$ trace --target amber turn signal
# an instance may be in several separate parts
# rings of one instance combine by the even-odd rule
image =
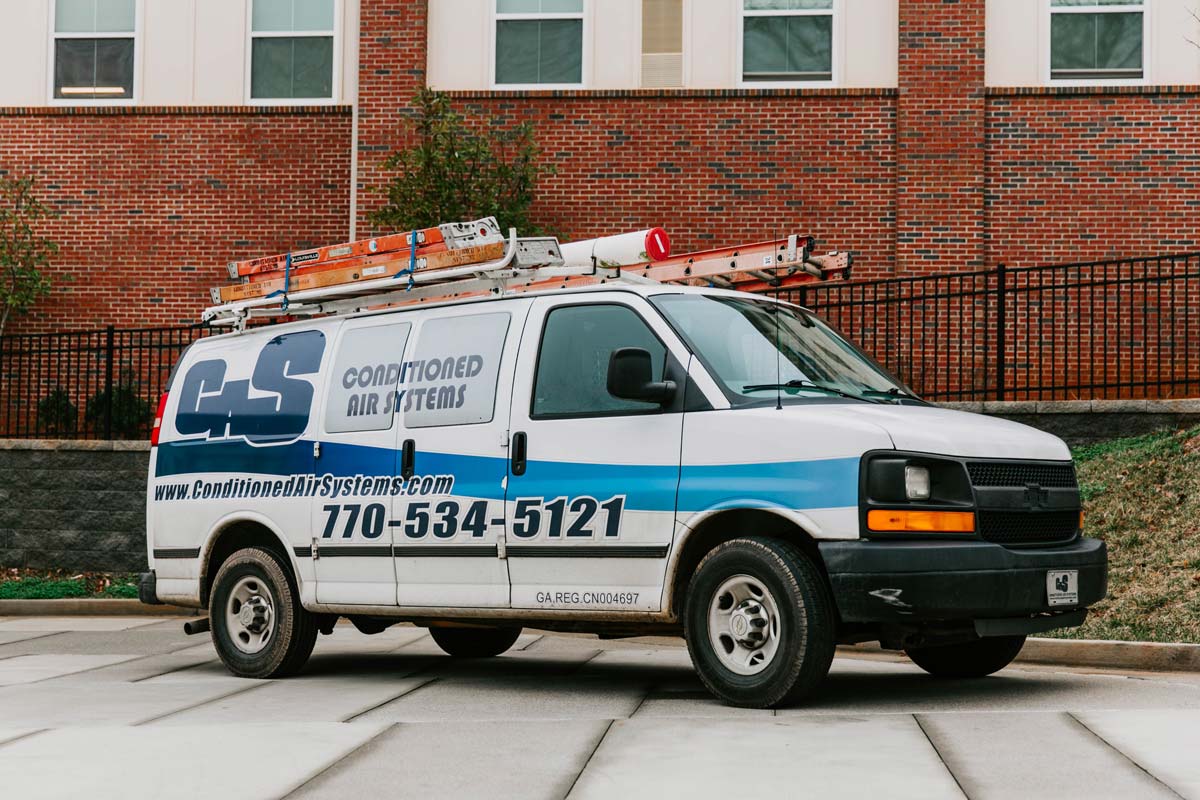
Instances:
[[[916,510],[872,510],[868,512],[867,523],[870,531],[888,532],[972,533],[975,528],[974,512],[959,512]]]

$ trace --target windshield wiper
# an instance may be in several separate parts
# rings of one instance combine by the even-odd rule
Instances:
[[[924,402],[922,399],[906,391],[894,387],[887,390],[865,390],[861,393],[865,396],[915,400],[920,402]]]
[[[876,402],[865,397],[843,391],[834,387],[815,383],[807,380],[794,379],[785,383],[777,384],[756,384],[743,387],[742,392],[746,392],[798,388],[814,390],[846,398],[869,402]]]

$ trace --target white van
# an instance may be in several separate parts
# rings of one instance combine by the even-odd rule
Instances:
[[[1107,590],[1105,544],[1082,537],[1080,494],[1068,448],[1058,438],[1019,424],[930,406],[815,315],[799,307],[746,293],[662,285],[611,285],[400,308],[270,326],[199,340],[182,356],[160,405],[150,462],[147,503],[149,573],[142,578],[142,600],[208,608],[215,649],[233,674],[264,679],[296,672],[340,616],[370,634],[403,620],[424,626],[452,657],[493,657],[511,646],[523,626],[615,636],[683,633],[700,677],[716,696],[737,706],[774,707],[797,701],[820,685],[839,643],[880,641],[938,677],[983,676],[1008,665],[1031,632],[1078,625]]]

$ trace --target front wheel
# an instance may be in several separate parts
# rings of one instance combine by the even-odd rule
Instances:
[[[835,624],[832,601],[820,572],[810,558],[788,541],[750,537],[731,540],[716,547],[700,562],[690,582],[685,609],[685,637],[691,658],[703,683],[712,693],[730,705],[753,708],[772,708],[796,703],[816,689],[828,673],[835,650]]]
[[[449,627],[430,627],[429,632],[437,645],[449,655],[461,658],[484,658],[498,656],[511,648],[521,633],[520,627],[485,628]]]
[[[941,678],[978,678],[992,674],[1009,665],[1018,655],[1026,640],[1024,635],[989,637],[957,644],[907,649],[906,654],[915,664],[933,676]]]
[[[295,673],[305,664],[313,649],[318,633],[316,616],[302,608],[293,583],[281,558],[267,550],[259,548],[247,548],[235,552],[221,567],[214,582],[209,608],[212,640],[220,658],[230,672],[240,677],[255,678],[275,678]]]

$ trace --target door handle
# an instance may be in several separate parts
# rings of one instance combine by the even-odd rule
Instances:
[[[525,474],[527,463],[527,436],[525,432],[515,432],[512,436],[511,446],[510,450],[511,456],[511,471],[513,475],[519,476]]]
[[[412,439],[407,439],[402,443],[400,473],[402,478],[409,479],[415,474],[415,441]]]

